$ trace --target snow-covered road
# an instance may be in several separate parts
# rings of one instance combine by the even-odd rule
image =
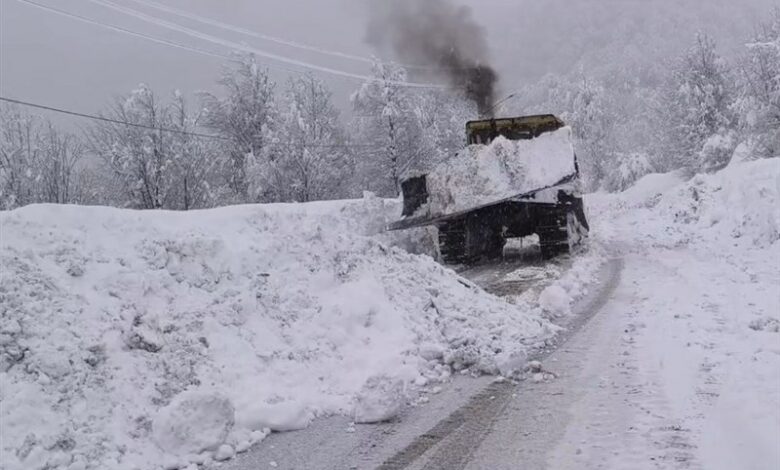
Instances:
[[[779,308],[778,296],[764,290],[778,284],[777,272],[749,273],[727,261],[718,261],[686,248],[625,255],[623,278],[607,306],[573,339],[544,362],[545,368],[558,375],[555,380],[543,383],[523,382],[478,448],[460,465],[446,468],[485,469],[549,468],[554,469],[763,469],[780,469],[780,436],[777,429],[780,375],[776,367],[780,351],[776,334],[753,330],[745,322],[745,313]],[[432,460],[420,468],[444,468]],[[438,451],[443,456],[449,454],[446,441]],[[765,305],[757,304],[755,299],[766,299]]]
[[[753,327],[745,320],[778,309],[780,299],[767,290],[780,284],[777,270],[758,271],[745,269],[742,260],[716,259],[691,248],[627,251],[623,256],[621,278],[604,303],[590,297],[593,317],[557,350],[542,359],[543,369],[556,377],[542,381],[526,380],[518,384],[492,383],[489,379],[457,381],[426,407],[415,409],[398,422],[351,429],[347,420],[321,423],[299,435],[277,435],[227,467],[231,469],[264,468],[272,462],[279,468],[308,468],[457,469],[725,469],[766,470],[780,468],[780,408],[777,334]]]

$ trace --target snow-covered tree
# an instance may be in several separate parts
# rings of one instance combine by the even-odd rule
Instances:
[[[261,181],[256,185],[264,194],[262,199],[303,202],[348,196],[348,183],[352,177],[353,167],[347,145],[345,132],[340,122],[339,112],[333,104],[331,94],[322,81],[308,75],[290,79],[279,115],[276,135],[271,144],[268,161],[258,171]]]
[[[755,156],[760,157],[780,156],[780,8],[776,8],[769,22],[759,25],[756,34],[747,45],[747,53],[741,62],[739,77],[739,98],[735,107],[739,115],[741,131],[754,149]]]
[[[17,107],[2,107],[0,111],[0,140],[0,196],[3,209],[7,209],[22,206],[36,201],[34,185],[36,178],[33,167],[39,158],[40,149],[38,147],[37,131],[38,123],[35,117],[23,114]]]
[[[714,41],[708,36],[699,34],[693,47],[678,60],[673,70],[665,104],[665,114],[667,127],[664,156],[662,163],[665,170],[685,168],[694,173],[705,168],[717,167],[719,162],[704,162],[700,160],[705,142],[715,135],[727,135],[733,130],[734,118],[731,108],[733,101],[733,88],[725,62],[717,53]]]
[[[113,194],[106,194],[107,200],[114,204],[142,209],[159,209],[166,206],[167,189],[166,178],[168,160],[166,150],[170,136],[160,129],[170,122],[166,111],[149,88],[142,84],[127,97],[118,99],[106,114],[111,119],[149,127],[150,129],[109,123],[96,125],[91,134],[91,148],[101,158],[107,169],[107,176],[113,179],[116,184]]]
[[[234,67],[227,69],[219,81],[224,93],[222,97],[208,93],[203,94],[203,102],[207,111],[204,117],[204,124],[230,140],[224,151],[229,155],[229,164],[226,169],[228,183],[236,201],[241,202],[251,201],[249,194],[249,178],[247,174],[247,168],[250,163],[260,161],[270,138],[270,128],[273,124],[276,113],[274,98],[274,85],[266,71],[258,65],[253,55],[247,55]]]
[[[610,109],[605,90],[601,85],[583,74],[572,97],[571,111],[563,115],[564,120],[573,126],[577,144],[577,152],[582,171],[591,188],[597,188],[608,177],[608,173],[613,166],[611,162],[615,153],[613,134],[615,121]]]
[[[82,198],[82,189],[79,174],[82,170],[79,164],[84,154],[84,146],[75,136],[58,131],[52,123],[41,118],[24,113],[16,107],[1,107],[0,112],[0,208],[8,209],[34,203],[70,203],[79,202]]]
[[[442,162],[464,148],[466,141],[465,123],[470,120],[475,119],[477,115],[476,105],[450,91],[441,89],[433,89],[416,92],[419,98],[416,113],[419,124],[423,132],[422,141],[424,148],[424,157],[410,163],[407,171],[416,172],[424,172],[430,169],[434,165]]]
[[[80,185],[79,172],[83,170],[79,166],[85,153],[85,145],[73,135],[60,133],[51,122],[47,122],[41,137],[43,151],[37,169],[40,188],[40,201],[51,203],[67,203],[80,202],[82,196],[81,192],[86,189]]]
[[[91,149],[102,159],[106,169],[106,176],[114,182],[112,193],[104,195],[108,203],[144,209],[167,209],[184,210],[201,207],[208,207],[214,204],[213,184],[219,164],[211,142],[190,134],[197,129],[199,115],[192,116],[188,114],[184,98],[176,92],[171,103],[161,103],[147,86],[142,85],[124,99],[118,99],[107,115],[115,120],[139,125],[135,127],[121,124],[101,123],[91,131]]]
[[[171,182],[171,201],[175,209],[189,210],[195,208],[211,207],[217,203],[227,188],[219,186],[223,183],[223,169],[226,163],[219,155],[218,141],[192,135],[198,131],[204,112],[200,110],[193,114],[189,112],[186,101],[182,94],[176,90],[173,95],[169,108],[171,128],[182,132],[171,134],[171,164],[170,171],[174,178]]]
[[[647,155],[639,153],[621,153],[616,154],[612,162],[614,168],[609,171],[603,186],[610,191],[624,191],[642,177],[652,172],[653,168]]]
[[[424,144],[424,137],[420,122],[419,108],[416,96],[409,88],[397,84],[407,80],[406,71],[397,65],[374,62],[372,69],[372,78],[366,81],[351,97],[355,115],[354,135],[356,151],[356,162],[359,180],[358,185],[361,189],[369,190],[383,196],[397,196],[400,192],[400,183],[404,173],[430,155]]]

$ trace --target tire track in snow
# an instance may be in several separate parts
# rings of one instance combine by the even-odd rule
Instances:
[[[719,393],[718,362],[709,351],[713,346],[703,347],[697,353],[697,330],[706,329],[708,337],[722,328],[725,320],[717,303],[708,301],[716,291],[708,286],[707,276],[678,269],[680,263],[689,269],[697,263],[686,250],[673,251],[659,250],[649,257],[647,253],[631,258],[631,265],[617,294],[626,299],[625,303],[617,302],[611,309],[613,342],[602,347],[593,346],[595,355],[587,361],[594,374],[579,379],[580,388],[594,378],[599,388],[586,391],[580,399],[575,400],[570,414],[576,417],[567,426],[566,434],[551,453],[550,468],[563,469],[630,468],[635,470],[712,468],[703,463],[700,442],[703,422]]]
[[[517,387],[510,382],[494,382],[427,432],[419,436],[410,444],[380,465],[377,470],[399,470],[411,468],[421,468],[425,470],[459,470],[465,468],[469,463],[473,454],[492,429],[493,424],[512,399]],[[605,306],[618,285],[623,267],[623,259],[613,259],[608,261],[604,269],[605,282],[603,288],[580,301],[578,307],[579,314],[575,315],[565,331],[558,335],[552,345],[531,355],[530,359],[542,361],[563,345],[587,323],[592,317]]]

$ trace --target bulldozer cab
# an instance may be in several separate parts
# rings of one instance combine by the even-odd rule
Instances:
[[[466,124],[467,141],[469,145],[480,144],[487,145],[497,137],[502,136],[510,140],[526,140],[535,138],[544,133],[554,131],[564,127],[564,123],[554,115],[536,115],[512,118],[505,118],[471,121]]]

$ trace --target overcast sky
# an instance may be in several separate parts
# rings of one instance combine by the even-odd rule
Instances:
[[[580,66],[596,70],[615,61],[632,60],[651,61],[687,47],[697,30],[706,30],[715,37],[726,54],[737,53],[756,22],[768,15],[776,0],[481,0],[458,0],[473,6],[475,19],[486,28],[495,66],[501,73],[501,87],[505,92],[520,84],[532,81],[547,73],[563,73]],[[0,0],[0,95],[86,112],[97,112],[115,96],[126,93],[143,82],[162,94],[178,88],[188,95],[201,90],[213,90],[224,60],[173,48],[55,15],[15,0]],[[261,33],[345,53],[368,56],[375,52],[364,44],[367,10],[362,0],[156,0],[164,4]],[[366,64],[263,41],[167,14],[128,0],[112,0],[126,6],[232,41],[242,42],[265,51],[362,75],[368,72]],[[85,0],[33,0],[90,18],[222,54],[230,52],[227,48],[143,21]],[[333,89],[338,107],[347,109],[349,93],[359,85],[354,80],[318,73]],[[275,80],[283,83],[294,67],[265,59]]]

